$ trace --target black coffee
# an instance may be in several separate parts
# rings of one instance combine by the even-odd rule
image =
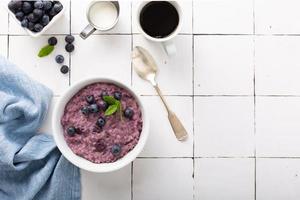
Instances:
[[[166,1],[154,1],[145,5],[141,11],[140,16],[140,22],[141,26],[145,33],[146,33],[152,37],[158,38],[162,38],[166,37],[172,33],[177,28],[179,21],[179,15],[175,7],[170,3]]]

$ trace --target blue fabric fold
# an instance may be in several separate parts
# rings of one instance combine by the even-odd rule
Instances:
[[[42,122],[46,115],[52,94],[49,89],[31,79],[19,69],[4,58],[0,56],[0,200],[79,200],[81,197],[80,173],[79,169],[70,163],[61,155],[54,142],[52,136],[45,134],[39,134],[38,130]]]

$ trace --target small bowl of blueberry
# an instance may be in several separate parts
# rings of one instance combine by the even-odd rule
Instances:
[[[20,25],[22,27],[28,32],[28,34],[34,37],[40,36],[42,34],[58,20],[63,14],[65,10],[65,5],[64,0],[59,1],[47,0],[33,0],[29,1],[19,0],[9,0],[6,7],[8,11],[13,17]]]
[[[89,78],[72,85],[61,97],[55,107],[52,122],[53,133],[54,139],[59,149],[66,158],[75,165],[83,169],[94,172],[110,172],[121,168],[131,163],[138,155],[142,150],[148,137],[149,122],[142,102],[139,96],[128,86],[115,80],[106,78]]]

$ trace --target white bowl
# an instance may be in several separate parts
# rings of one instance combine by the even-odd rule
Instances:
[[[48,25],[43,28],[42,31],[38,32],[33,32],[26,28],[24,28],[21,26],[21,22],[16,18],[14,13],[8,9],[8,2],[9,4],[10,0],[3,0],[5,1],[1,2],[3,4],[4,10],[5,8],[12,17],[18,24],[21,27],[19,28],[23,28],[29,35],[33,37],[37,37],[41,35],[51,27],[58,19],[62,17],[66,9],[67,4],[66,0],[59,0],[59,2],[63,5],[63,9],[56,15],[52,18]]]
[[[52,120],[53,136],[58,148],[65,157],[72,163],[82,169],[93,172],[98,172],[100,173],[114,171],[119,169],[125,166],[133,161],[138,155],[142,150],[145,144],[148,137],[149,131],[149,122],[143,105],[141,100],[137,94],[128,86],[115,80],[108,78],[90,78],[80,81],[73,85],[61,96],[54,109],[54,112]],[[81,157],[74,154],[67,144],[64,137],[62,128],[61,123],[61,119],[64,113],[65,106],[72,97],[81,89],[90,84],[99,82],[112,83],[123,88],[132,93],[139,105],[142,112],[143,128],[138,142],[136,146],[122,158],[114,162],[110,163],[106,163],[96,164],[89,161]]]

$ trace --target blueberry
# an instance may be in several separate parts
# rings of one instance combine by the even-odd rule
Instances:
[[[70,53],[71,52],[73,52],[75,47],[74,46],[73,44],[68,44],[70,43],[66,44],[65,49],[66,51]]]
[[[132,118],[134,114],[134,112],[132,108],[128,107],[129,108],[126,108],[124,112],[124,116],[129,119],[133,119]]]
[[[44,0],[43,3],[43,9],[46,10],[50,10],[52,7],[52,2],[50,1]]]
[[[43,27],[41,24],[38,23],[34,25],[34,29],[37,33],[38,32],[42,31]]]
[[[31,31],[34,31],[34,25],[36,25],[32,22],[30,22],[29,21],[28,26],[27,28]]]
[[[60,64],[64,62],[64,57],[61,55],[57,55],[55,59],[58,64]]]
[[[122,96],[121,92],[116,91],[115,93],[114,91],[114,98],[117,100],[121,100]]]
[[[22,6],[23,2],[21,1],[20,1],[13,0],[9,2],[8,5],[9,10],[10,10],[14,13],[15,13],[22,10]]]
[[[96,113],[99,112],[99,108],[97,104],[91,104],[89,107],[89,111],[92,113]]]
[[[20,21],[22,21],[24,17],[24,13],[20,11],[21,12],[17,12],[15,15],[16,18]]]
[[[100,109],[104,111],[108,108],[108,105],[105,101],[101,101],[99,104]]]
[[[101,140],[99,141],[95,144],[95,147],[96,151],[101,152],[105,150],[106,149],[106,145],[104,141]]]
[[[34,3],[34,7],[38,9],[42,9],[44,5],[42,1],[37,1],[35,2]]]
[[[39,9],[35,9],[34,8],[33,13],[36,18],[41,18],[43,16],[44,12],[43,10]]]
[[[28,26],[28,22],[29,24],[28,18],[27,20],[26,18],[21,21],[21,26],[25,28],[29,27]]]
[[[56,13],[58,13],[63,9],[63,5],[59,2],[58,2],[54,4],[53,8]]]
[[[68,135],[72,137],[75,136],[75,135],[77,131],[75,127],[74,126],[70,126],[67,130]]]
[[[73,43],[75,39],[74,36],[70,35],[68,35],[65,37],[65,41],[68,43]]]
[[[38,18],[33,15],[35,14],[31,13],[27,16],[27,17],[30,22],[34,23],[38,21]]]
[[[121,152],[121,146],[118,144],[114,144],[111,149],[111,153],[115,156],[118,156]]]
[[[95,99],[93,95],[90,95],[86,97],[86,99],[87,103],[92,104],[95,102]]]
[[[55,37],[50,37],[48,40],[48,44],[54,46],[57,44],[57,38]]]
[[[33,9],[31,4],[28,2],[24,2],[22,7],[22,11],[26,14],[30,14],[28,13],[32,12]]]
[[[55,11],[53,7],[52,7],[48,14],[49,14],[50,17],[54,17],[57,13]]]
[[[81,108],[81,112],[85,115],[88,115],[89,113],[89,107],[87,106],[85,106]]]
[[[102,117],[101,117],[97,120],[97,124],[96,122],[97,126],[99,126],[101,128],[103,128],[106,123],[106,120]]]
[[[105,97],[103,96],[109,96],[108,92],[107,91],[103,91],[101,94],[101,98],[104,100],[103,98]]]
[[[69,71],[69,67],[66,65],[64,65],[60,68],[60,72],[63,74],[67,74]]]
[[[44,26],[48,25],[48,24],[50,21],[50,17],[47,15],[43,15],[41,19],[41,24]]]

